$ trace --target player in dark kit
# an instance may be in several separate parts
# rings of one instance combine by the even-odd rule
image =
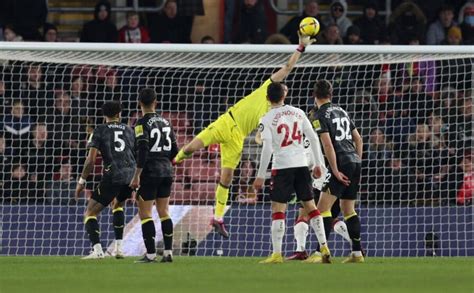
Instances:
[[[99,259],[104,258],[104,253],[100,241],[99,234],[100,234],[97,216],[101,211],[115,199],[113,206],[113,219],[114,231],[116,240],[114,253],[116,258],[123,258],[121,247],[124,225],[124,217],[123,204],[125,200],[131,197],[132,190],[128,185],[133,175],[135,169],[134,146],[134,137],[133,130],[125,124],[120,123],[121,104],[118,102],[107,102],[102,107],[102,112],[105,117],[106,123],[96,127],[88,142],[89,152],[84,165],[83,171],[76,188],[76,199],[85,188],[86,179],[94,168],[97,155],[100,151],[103,161],[103,173],[101,182],[94,192],[88,203],[86,211],[84,221],[89,238],[93,246],[93,251],[82,259]]]
[[[152,215],[153,202],[156,206],[160,218],[164,244],[164,254],[161,262],[172,262],[172,248],[173,224],[168,211],[169,205],[169,200],[173,178],[172,179],[173,170],[171,161],[178,152],[175,136],[171,123],[156,113],[156,92],[152,89],[142,89],[139,94],[139,101],[143,116],[137,123],[135,127],[137,168],[129,187],[134,189],[139,188],[137,194],[139,213],[142,225],[142,233],[147,252],[142,259],[136,261],[140,263],[156,262],[155,233],[155,227]]]
[[[314,121],[312,123],[315,130],[319,133],[324,152],[329,164],[329,171],[324,182],[318,206],[324,219],[325,230],[328,235],[330,233],[333,220],[331,212],[331,208],[335,201],[339,198],[341,208],[350,238],[352,242],[352,252],[349,258],[344,261],[346,263],[350,262],[355,263],[364,262],[364,258],[362,254],[360,234],[361,227],[359,218],[355,210],[355,204],[359,188],[361,173],[361,163],[363,147],[362,139],[354,124],[347,114],[342,108],[331,103],[332,93],[332,85],[326,80],[318,80],[315,85],[313,94],[319,109],[316,113]]]

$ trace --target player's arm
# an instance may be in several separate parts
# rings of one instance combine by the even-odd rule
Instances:
[[[341,182],[347,186],[351,183],[350,182],[346,176],[338,170],[336,154],[332,143],[331,138],[328,132],[323,132],[325,133],[320,133],[320,136],[321,142],[323,146],[324,152],[325,154],[331,169],[331,173]]]
[[[312,39],[308,36],[305,36],[301,35],[298,31],[299,39],[299,46],[297,49],[292,55],[286,64],[271,76],[271,80],[274,82],[280,82],[284,80],[289,74],[292,70],[299,59],[301,55],[305,50],[306,47],[310,45],[316,41],[316,39]]]
[[[149,145],[149,139],[144,125],[139,124],[135,126],[136,150],[136,164],[137,164],[132,180],[129,185],[131,189],[135,189],[139,187],[140,183],[140,177],[146,162],[148,156],[149,150],[148,143]]]
[[[86,180],[92,171],[94,167],[98,151],[99,150],[94,147],[90,147],[89,152],[84,164],[82,172],[76,187],[75,194],[75,198],[78,199],[80,195],[85,188]]]
[[[271,158],[273,152],[272,143],[272,134],[269,128],[265,126],[262,121],[259,125],[258,131],[260,134],[262,145],[262,150],[260,158],[260,162],[259,167],[256,178],[254,181],[253,186],[255,190],[260,190],[263,186],[265,179],[266,171]]]
[[[363,141],[361,136],[356,128],[354,128],[351,133],[352,134],[352,138],[355,144],[356,150],[356,151],[362,161],[363,149]]]

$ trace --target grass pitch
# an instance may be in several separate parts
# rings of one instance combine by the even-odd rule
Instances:
[[[108,259],[97,261],[83,261],[76,257],[0,257],[0,293],[21,292],[35,293],[46,292],[79,292],[83,293],[94,292],[215,292],[223,293],[236,292],[283,292],[287,293],[306,292],[417,292],[438,292],[449,293],[474,292],[474,258],[368,258],[365,264],[341,264],[339,259],[334,259],[334,263],[329,265],[288,262],[277,265],[258,265],[260,258],[194,257],[176,257],[173,264],[134,264],[135,257],[122,260]]]

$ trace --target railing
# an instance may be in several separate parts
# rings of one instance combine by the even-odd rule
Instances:
[[[138,0],[133,0],[133,4],[132,7],[125,6],[125,7],[111,7],[112,12],[121,13],[126,13],[131,11],[144,12],[158,12],[162,10],[166,2],[165,0],[162,0],[160,4],[156,7],[141,7],[138,2]],[[49,12],[64,13],[71,13],[92,12],[96,11],[94,7],[51,7],[47,9]]]

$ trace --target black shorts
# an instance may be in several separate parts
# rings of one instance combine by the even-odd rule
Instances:
[[[333,175],[331,171],[328,172],[327,176],[322,188],[322,191],[333,195],[341,199],[352,200],[357,200],[357,194],[359,190],[361,174],[361,163],[356,163],[352,162],[346,164],[339,167],[339,171],[348,177],[351,182],[349,186],[346,186],[342,183]]]
[[[307,167],[298,167],[296,168],[292,168],[276,170],[272,170],[272,181],[271,200],[280,203],[287,203],[293,199],[293,193],[296,193],[297,199],[301,201],[308,201],[313,199],[312,184],[312,180],[310,172]]]
[[[145,201],[154,200],[158,198],[166,198],[170,196],[171,192],[171,188],[173,180],[172,177],[158,177],[153,180],[147,180],[146,183],[142,184],[138,190],[137,195]]]
[[[91,198],[98,202],[104,206],[109,205],[115,197],[120,203],[131,197],[133,190],[127,185],[129,184],[122,185],[100,182],[98,187],[95,189],[93,194]]]

